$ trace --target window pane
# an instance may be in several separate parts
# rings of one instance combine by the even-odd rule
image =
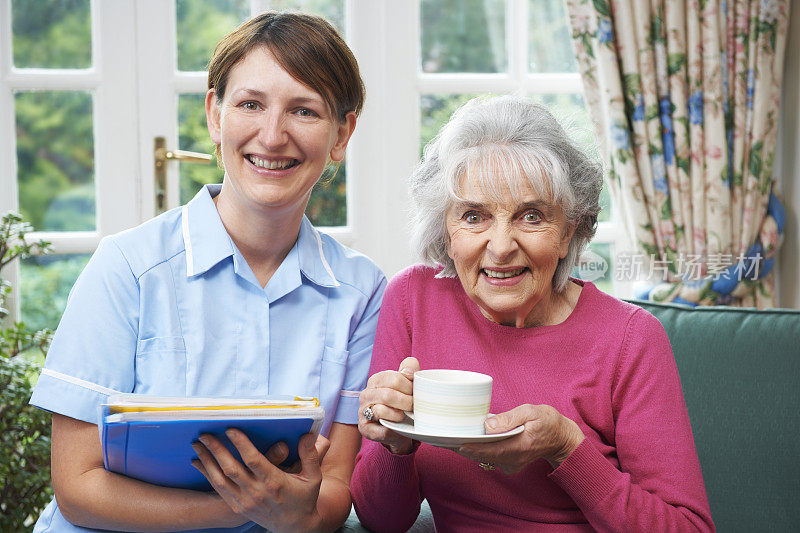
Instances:
[[[531,72],[541,73],[556,72],[577,72],[577,66],[572,45],[568,19],[565,9],[564,0],[529,0],[529,68]]]
[[[316,226],[345,226],[347,222],[346,181],[346,164],[343,160],[338,168],[332,166],[323,174],[323,178],[315,186],[306,209],[306,214],[311,222]]]
[[[94,147],[93,138],[93,104],[91,94],[84,92],[43,91],[39,92],[19,92],[15,94],[19,203],[21,213],[37,230],[60,231],[90,231],[95,229]]]
[[[270,9],[280,11],[300,11],[320,16],[324,18],[333,25],[342,36],[345,36],[344,11],[344,0],[272,0],[270,3]]]
[[[614,268],[612,262],[613,246],[609,243],[592,242],[582,254],[578,264],[573,270],[572,276],[584,280],[593,282],[599,289],[609,294],[613,294],[613,276]]]
[[[19,68],[51,68],[74,69],[90,68],[92,64],[90,0],[13,0],[11,4],[12,12],[13,36],[12,41],[14,65]]]
[[[181,94],[178,99],[178,109],[179,149],[210,154],[215,154],[215,145],[210,139],[206,124],[206,119],[204,107],[204,95],[196,94]],[[179,163],[180,203],[184,204],[191,200],[202,186],[209,183],[221,183],[224,172],[217,166],[215,157],[213,164]]]
[[[249,16],[249,2],[245,0],[177,0],[176,5],[177,55],[178,69],[182,71],[202,71],[206,70],[208,62],[218,41],[225,35],[235,28]]]
[[[505,0],[422,0],[421,9],[421,71],[428,73],[455,73],[459,72],[482,73],[494,73],[507,71],[506,31]]]
[[[30,328],[37,330],[45,328],[55,329],[66,306],[67,298],[70,290],[91,256],[90,254],[72,254],[68,255],[52,255],[29,258],[21,262],[20,273],[21,314],[22,321]]]

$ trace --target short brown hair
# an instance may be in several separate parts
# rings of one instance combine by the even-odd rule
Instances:
[[[262,45],[267,46],[279,64],[294,78],[319,93],[337,119],[343,122],[350,111],[359,116],[365,100],[365,90],[356,59],[348,46],[330,23],[320,17],[302,13],[266,12],[246,21],[217,44],[208,68],[208,88],[215,90],[218,103],[223,100],[229,75],[234,66],[254,48]]]

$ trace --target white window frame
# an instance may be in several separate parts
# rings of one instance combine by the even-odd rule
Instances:
[[[137,119],[136,108],[127,103],[135,101],[135,79],[134,58],[127,43],[134,38],[134,30],[130,22],[133,18],[135,0],[120,0],[114,3],[91,0],[90,11],[92,22],[92,64],[91,68],[74,70],[17,68],[13,66],[11,1],[0,0],[0,119],[0,152],[7,155],[0,160],[0,212],[18,209],[18,199],[14,97],[14,91],[43,90],[86,91],[93,95],[94,180],[96,207],[96,230],[81,232],[36,232],[30,235],[30,240],[43,239],[52,242],[54,254],[92,253],[102,237],[136,225],[139,221],[130,207],[131,202],[138,202],[138,147],[136,135]],[[3,275],[18,289],[18,263],[14,262]],[[19,317],[19,291],[15,290],[9,303],[12,319]]]

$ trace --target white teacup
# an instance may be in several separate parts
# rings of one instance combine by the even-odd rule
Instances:
[[[493,380],[491,376],[469,371],[442,369],[420,370],[414,374],[413,388],[414,420],[415,431],[439,435],[485,435],[484,422],[489,412]]]

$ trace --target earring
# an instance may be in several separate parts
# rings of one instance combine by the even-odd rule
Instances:
[[[340,162],[336,161],[330,161],[326,166],[322,174],[320,181],[323,183],[329,183],[333,181],[338,173]],[[331,169],[333,170],[331,174]]]

